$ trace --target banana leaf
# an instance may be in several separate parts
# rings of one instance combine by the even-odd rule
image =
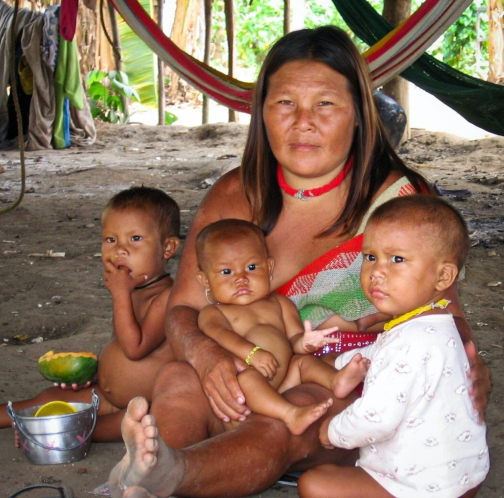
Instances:
[[[123,69],[128,75],[130,84],[137,90],[140,96],[140,102],[144,105],[156,107],[158,102],[157,79],[157,64],[155,55],[152,51],[131,29],[118,14],[118,25],[121,44],[122,59],[124,67]],[[139,0],[139,4],[153,17],[153,5],[152,0]]]

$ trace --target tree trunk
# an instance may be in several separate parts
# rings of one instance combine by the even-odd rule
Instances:
[[[211,29],[211,20],[212,8],[213,0],[204,0],[204,19],[205,29],[204,52],[204,63],[208,65],[210,62]],[[209,122],[209,104],[210,106],[209,97],[203,93],[202,118],[202,124],[205,124]]]
[[[291,9],[290,0],[284,0],[284,35],[289,33],[291,29],[290,28],[290,13]]]
[[[235,74],[236,58],[235,25],[235,18],[233,4],[233,0],[225,0],[225,7],[226,29],[228,48],[228,75],[233,78]],[[228,118],[228,122],[238,122],[238,112],[230,108],[229,107]]]
[[[391,25],[396,26],[409,17],[411,13],[411,0],[384,0],[383,16]],[[409,116],[409,82],[401,77],[397,76],[383,86],[384,93],[394,99],[404,110],[407,116]],[[410,137],[410,130],[409,123],[407,123],[403,139],[404,141]]]
[[[504,0],[488,0],[488,16],[489,20],[488,33],[489,74],[488,75],[488,80],[495,83],[504,84]]]
[[[123,66],[121,56],[121,44],[118,27],[116,13],[114,8],[108,1],[107,4],[111,29],[111,34],[113,43],[114,51],[113,49],[114,55],[115,66],[117,71],[123,71]],[[124,112],[124,118],[127,118],[129,115],[128,102],[126,98],[122,94],[120,98]]]
[[[170,38],[178,47],[192,55],[192,50],[188,50],[188,46],[194,44],[195,38],[195,30],[199,9],[199,0],[177,0],[177,4],[172,31]],[[170,79],[170,83],[169,94],[170,98],[174,98],[177,92],[178,87],[179,77],[176,73],[172,71]]]
[[[157,77],[158,81],[158,125],[165,125],[165,96],[164,73],[164,63],[161,57],[157,56],[157,63],[158,73]],[[162,31],[163,29],[163,16],[164,0],[158,0],[157,11],[157,19],[158,25]]]

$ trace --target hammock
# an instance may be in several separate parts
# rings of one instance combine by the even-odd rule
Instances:
[[[422,55],[425,51],[450,25],[454,23],[473,0],[426,0],[414,14],[394,29],[389,25],[389,29],[372,43],[367,43],[373,46],[363,54],[368,63],[370,72],[375,88],[381,86],[403,71]],[[357,12],[361,20],[364,16],[361,9],[352,3],[353,13]],[[339,5],[344,3],[344,7],[348,8],[348,2],[333,1],[339,11]],[[373,8],[364,0],[367,6],[377,15]],[[353,30],[352,26],[347,22],[348,26]],[[366,17],[364,23],[369,22]],[[351,18],[354,22],[355,15]],[[341,16],[346,19],[340,11]]]
[[[333,0],[334,4],[353,32],[372,47],[364,54],[368,61],[375,88],[400,74],[435,96],[458,112],[475,125],[493,133],[504,135],[504,123],[498,119],[504,105],[494,101],[502,99],[504,88],[463,74],[429,56],[422,54],[469,5],[472,0],[428,0],[406,21],[394,29],[364,0]],[[136,0],[110,0],[116,9],[133,30],[157,55],[186,81],[221,104],[241,112],[249,112],[252,95],[252,84],[241,82],[217,71],[181,50],[167,37]]]
[[[463,116],[466,120],[479,127],[497,135],[504,135],[504,86],[491,83],[480,79],[474,78],[454,69],[431,56],[424,54],[400,73],[403,77],[437,98]],[[394,28],[386,21],[364,0],[332,0],[337,9],[352,31],[360,38],[369,45],[374,45],[386,36]]]
[[[252,99],[252,84],[241,82],[222,73],[197,60],[179,48],[170,40],[136,0],[110,0],[112,4],[134,32],[167,64],[182,78],[199,90],[227,107],[241,112],[250,113],[250,106]]]

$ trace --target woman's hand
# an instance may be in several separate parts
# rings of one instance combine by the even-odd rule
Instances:
[[[488,404],[489,393],[491,392],[491,383],[490,372],[488,368],[477,351],[475,345],[471,340],[465,344],[465,348],[470,364],[470,370],[469,377],[472,382],[472,386],[470,390],[470,394],[474,408],[477,410],[480,423],[483,423],[485,411]]]
[[[448,306],[448,311],[453,314],[455,323],[464,344],[470,367],[469,378],[473,383],[470,389],[470,394],[473,406],[478,413],[480,423],[483,423],[485,411],[488,403],[488,396],[491,390],[491,384],[490,371],[478,353],[474,339],[474,335],[471,327],[463,315],[456,291],[456,287],[452,286],[452,290],[448,297],[452,303]]]
[[[383,324],[388,321],[392,319],[393,316],[378,312],[356,320],[357,326],[359,332],[363,332],[367,331],[372,332],[379,332],[383,331]]]
[[[200,378],[205,393],[216,416],[225,422],[236,421],[244,421],[251,412],[245,404],[245,397],[236,378],[237,374],[247,368],[245,363],[232,355],[214,343],[207,342],[205,349],[198,357],[197,363],[193,364]]]

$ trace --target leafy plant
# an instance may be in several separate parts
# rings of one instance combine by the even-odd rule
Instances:
[[[234,0],[235,16],[236,50],[237,65],[242,71],[247,70],[248,81],[254,79],[269,48],[283,33],[283,0]],[[476,23],[478,7],[484,4],[482,0],[475,0],[453,25],[447,31],[427,52],[455,68],[476,76],[480,69],[476,67]],[[331,0],[304,0],[304,26],[311,28],[326,24],[338,25],[349,34],[362,53],[369,47],[353,34],[339,14]],[[211,56],[212,66],[219,70],[227,72],[227,50],[224,11],[224,0],[215,0],[212,9],[212,51]],[[383,10],[383,0],[367,0],[380,15]],[[481,15],[481,34],[484,38],[488,28],[486,14]],[[487,45],[485,41],[481,46],[481,60],[488,61]],[[424,0],[412,0],[412,13],[422,4]]]
[[[126,104],[130,100],[140,101],[138,92],[129,84],[129,80],[127,74],[121,71],[112,70],[107,73],[100,70],[92,70],[87,74],[86,83],[88,88],[87,93],[90,98],[90,107],[93,118],[106,122],[113,123],[124,123],[128,121]]]
[[[454,68],[474,76],[478,76],[479,68],[476,63],[477,43],[478,43],[476,29],[478,4],[474,1],[454,23],[447,30],[443,35],[441,43],[429,50],[429,53]],[[481,17],[481,28],[483,37],[487,35],[488,27],[488,23],[486,14]],[[488,61],[488,46],[487,42],[483,42],[480,47],[481,51],[481,57],[484,61]]]
[[[118,26],[121,42],[121,59],[123,63],[123,67],[129,77],[130,83],[138,92],[142,105],[156,107],[158,103],[157,74],[157,65],[155,53],[145,43],[129,26],[118,14]],[[148,14],[152,17],[154,16],[153,0],[139,0],[139,3]]]

